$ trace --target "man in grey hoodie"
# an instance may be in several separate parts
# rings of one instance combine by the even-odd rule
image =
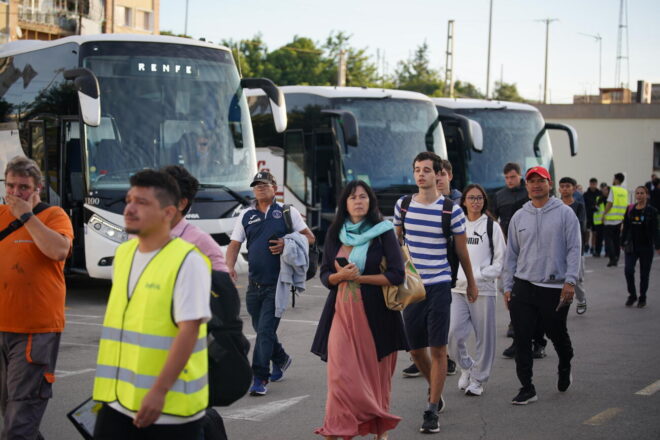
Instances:
[[[536,325],[540,320],[559,357],[557,388],[563,393],[571,384],[571,362],[573,350],[566,324],[568,310],[573,298],[581,261],[581,239],[579,222],[573,211],[560,200],[550,196],[552,184],[550,173],[543,167],[533,167],[526,172],[526,180],[530,201],[514,214],[509,225],[507,248],[503,276],[505,302],[510,311],[515,334],[516,352],[516,372],[522,386],[517,396],[512,399],[513,404],[522,405],[538,400],[532,380],[533,371],[532,336]]]

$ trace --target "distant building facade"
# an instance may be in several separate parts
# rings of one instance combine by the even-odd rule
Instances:
[[[121,33],[159,34],[159,0],[0,0],[0,43],[23,39],[40,40],[52,40],[76,34]]]

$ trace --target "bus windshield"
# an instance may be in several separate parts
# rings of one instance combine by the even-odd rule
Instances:
[[[544,134],[539,143],[539,151],[534,152],[534,141],[537,135],[544,126],[544,122],[540,113],[535,111],[515,110],[503,109],[459,109],[455,111],[480,123],[483,131],[483,151],[479,153],[472,151],[468,171],[467,181],[479,183],[487,190],[497,189],[504,185],[503,172],[504,165],[509,162],[516,162],[522,167],[523,171],[534,166],[544,166],[552,172],[552,151],[548,134]]]
[[[447,157],[444,137],[437,121],[437,112],[432,103],[419,100],[397,99],[372,99],[345,98],[333,100],[333,107],[351,111],[357,118],[359,133],[359,144],[358,148],[348,147],[344,148],[344,174],[347,180],[361,179],[370,184],[374,189],[381,190],[402,185],[415,185],[412,173],[412,161],[418,153],[427,150],[427,138],[431,144],[431,149],[443,157]]]
[[[202,184],[219,185],[240,189],[247,188],[255,172],[254,143],[247,103],[240,86],[240,80],[230,53],[220,49],[174,44],[125,42],[92,42],[81,46],[82,67],[91,69],[99,79],[101,98],[101,126],[85,128],[89,186],[92,190],[128,188],[130,176],[141,169],[176,164],[186,167]]]

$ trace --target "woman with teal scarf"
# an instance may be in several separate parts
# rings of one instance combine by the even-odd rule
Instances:
[[[336,217],[326,236],[320,279],[330,290],[313,343],[312,351],[328,363],[326,412],[323,426],[314,431],[328,439],[345,439],[372,434],[378,439],[386,439],[388,431],[394,429],[401,419],[389,412],[391,385],[398,350],[406,350],[407,346],[401,314],[386,308],[381,286],[402,284],[404,277],[404,265],[392,222],[384,221],[378,209],[377,200],[371,188],[364,181],[351,181],[340,195]],[[379,267],[383,256],[388,264],[384,273]],[[342,267],[339,263],[343,257],[349,262]]]

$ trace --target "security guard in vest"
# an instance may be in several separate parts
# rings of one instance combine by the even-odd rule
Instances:
[[[620,254],[620,239],[621,227],[627,208],[629,198],[627,190],[620,185],[625,181],[625,176],[621,173],[616,173],[614,178],[603,216],[606,250],[609,257],[608,267],[616,267]]]
[[[287,233],[283,212],[283,205],[275,201],[277,187],[275,177],[265,169],[256,174],[251,184],[256,200],[251,206],[243,210],[237,219],[226,254],[226,259],[230,274],[235,281],[237,277],[235,266],[241,243],[247,240],[249,275],[248,289],[246,295],[246,308],[252,319],[252,325],[257,335],[254,346],[252,366],[254,379],[250,392],[251,396],[264,396],[267,392],[266,383],[280,381],[285,371],[291,363],[291,358],[285,351],[276,334],[280,319],[275,316],[275,297],[280,268],[280,255],[285,247],[283,238]],[[314,243],[315,238],[296,209],[292,206],[290,210],[293,230],[306,236],[310,244]]]
[[[606,202],[607,196],[609,195],[610,189],[604,182],[600,189],[601,193],[596,200],[596,210],[593,214],[593,226],[592,255],[595,257],[600,257],[601,255],[604,238],[604,233],[603,216],[605,212]],[[602,194],[606,192],[606,195]]]
[[[202,418],[208,403],[206,323],[211,317],[209,301],[211,273],[210,261],[193,245],[170,235],[170,227],[180,196],[176,181],[169,174],[152,170],[142,170],[131,177],[124,215],[126,231],[138,237],[118,246],[114,259],[113,282],[103,325],[94,384],[93,399],[105,403],[98,414],[93,439],[196,439],[202,436]]]

